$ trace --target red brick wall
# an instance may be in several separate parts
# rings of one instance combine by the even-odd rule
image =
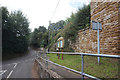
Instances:
[[[120,27],[119,22],[120,22],[119,20],[120,16],[118,16],[120,8],[120,3],[116,2],[91,2],[91,21],[94,20],[92,21],[97,21],[102,23],[102,31],[100,31],[100,53],[105,54],[118,54],[120,51]],[[92,30],[92,26],[88,29],[80,30],[77,37],[76,43],[71,43],[72,48],[77,52],[97,53],[97,31]]]

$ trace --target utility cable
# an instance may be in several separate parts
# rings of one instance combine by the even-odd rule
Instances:
[[[53,18],[58,6],[60,2],[60,0],[59,0],[56,7],[50,20],[52,20],[52,18]]]

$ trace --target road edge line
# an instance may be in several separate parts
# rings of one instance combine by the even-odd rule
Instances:
[[[2,74],[1,72],[0,76],[6,72],[8,70],[2,70]]]
[[[18,63],[15,63],[14,68],[16,68],[17,64]]]
[[[10,77],[13,72],[13,70],[12,70],[7,77],[8,79]]]

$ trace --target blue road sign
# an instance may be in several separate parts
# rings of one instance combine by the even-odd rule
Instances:
[[[97,29],[102,30],[102,24],[99,22],[92,21],[92,29],[95,30],[99,30]]]

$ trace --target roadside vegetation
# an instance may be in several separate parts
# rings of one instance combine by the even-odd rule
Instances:
[[[45,27],[46,26],[40,26],[37,28],[35,28],[33,32],[30,31],[29,26],[29,22],[26,16],[20,11],[15,11],[9,12],[7,8],[5,7],[0,7],[0,9],[2,12],[2,59],[4,60],[12,58],[17,58],[15,57],[23,56],[28,53],[28,49],[29,45],[34,48],[49,48],[50,51],[56,51],[57,45],[57,41],[59,37],[64,37],[65,41],[64,52],[74,52],[74,50],[70,47],[69,43],[71,42],[75,42],[79,30],[86,28],[89,28],[90,24],[90,4],[88,5],[84,5],[83,7],[79,8],[77,12],[76,13],[72,13],[70,17],[65,20],[61,20],[55,23],[50,23],[47,30]],[[93,76],[100,78],[118,78],[118,59],[100,58],[100,63],[98,66],[97,61],[97,57],[85,56],[84,59],[84,72]],[[81,57],[77,55],[64,55],[64,60],[58,59],[57,54],[48,54],[50,60],[54,62],[70,68],[77,70],[77,71],[81,71]]]
[[[48,44],[48,33],[47,29],[43,26],[39,26],[39,28],[35,28],[33,32],[31,33],[30,38],[31,36],[30,41],[30,46],[34,48],[34,49],[42,47],[40,48],[46,48]]]
[[[29,22],[25,15],[20,11],[13,11],[10,13],[6,7],[0,7],[0,9],[2,12],[2,58],[3,60],[8,59],[19,56],[24,55],[26,52],[27,54],[29,43],[29,37],[30,31],[29,26]]]
[[[63,37],[64,37],[65,42],[64,51],[67,52],[74,52],[74,51],[69,45],[70,42],[75,42],[79,29],[80,30],[84,28],[88,28],[90,25],[90,4],[88,5],[84,5],[83,7],[79,8],[77,12],[76,13],[72,13],[70,17],[65,20],[61,20],[55,23],[51,23],[51,21],[48,27],[48,29],[47,29],[43,26],[39,26],[39,28],[33,29],[35,30],[31,33],[30,38],[30,45],[35,48],[45,48],[47,49],[48,47],[49,51],[56,51],[57,46],[57,42],[58,38]]]
[[[76,40],[77,35],[79,30],[90,27],[90,4],[88,5],[84,5],[83,7],[79,8],[77,12],[76,13],[72,13],[71,16],[64,21],[60,21],[56,23],[51,23],[48,28],[49,32],[49,45],[50,51],[56,51],[56,46],[57,48],[56,43],[57,45],[57,39],[60,37],[64,37],[65,42],[64,51],[73,52],[72,48],[69,46],[70,41],[71,42],[75,42]]]
[[[108,58],[104,58],[100,57],[100,64],[97,63],[97,57],[88,56],[84,56],[84,72],[88,74],[96,77],[100,78],[104,79],[103,78],[107,79],[110,78],[108,79],[113,78],[117,78],[119,77],[119,73],[118,75],[119,71],[119,66],[118,66],[119,64],[118,59]],[[62,60],[60,55],[60,59],[59,60],[57,54],[47,54],[50,60],[61,65],[74,69],[81,72],[81,56],[79,55],[68,55],[64,54],[63,57],[64,59]]]

